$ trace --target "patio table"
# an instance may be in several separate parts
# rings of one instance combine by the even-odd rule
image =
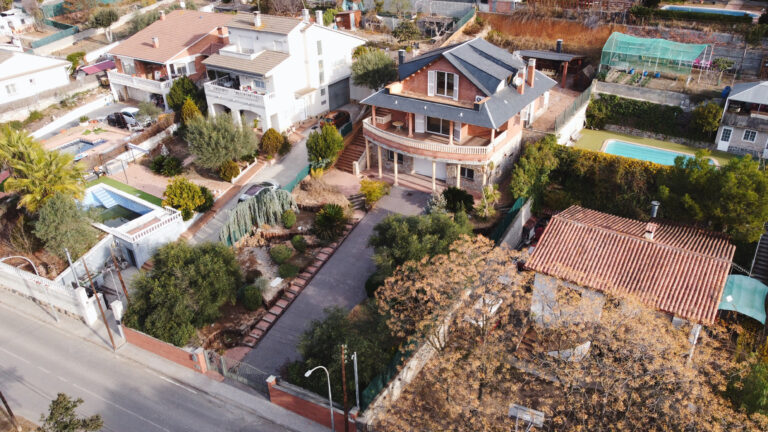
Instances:
[[[400,121],[396,121],[392,122],[392,123],[394,127],[395,127],[397,131],[401,131],[402,127],[404,126],[404,122]]]

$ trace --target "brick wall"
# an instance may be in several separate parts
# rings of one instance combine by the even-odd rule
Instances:
[[[195,353],[191,353],[180,348],[157,339],[138,331],[123,326],[127,342],[140,348],[153,353],[168,360],[189,368],[201,373],[207,372],[207,368],[204,351],[200,347]]]
[[[454,73],[459,75],[459,94],[458,101],[467,102],[474,104],[475,96],[483,94],[476,86],[448,61],[444,58],[440,58],[421,70],[407,77],[402,83],[402,87],[403,91],[410,92],[426,96],[428,92],[428,70],[435,70]]]
[[[326,397],[314,394],[301,388],[280,382],[277,377],[271,376],[267,380],[270,402],[289,410],[306,418],[329,428],[331,427],[330,413],[328,405],[328,401]],[[334,419],[336,430],[341,431],[344,427],[344,413],[339,409],[334,407]],[[355,417],[350,414],[350,428],[354,429],[355,421]]]

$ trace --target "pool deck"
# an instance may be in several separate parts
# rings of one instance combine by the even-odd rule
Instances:
[[[581,137],[573,147],[577,148],[601,152],[606,141],[612,139],[671,151],[693,155],[697,151],[701,149],[681,144],[670,142],[604,131],[592,130],[585,129],[580,132]],[[730,153],[715,150],[710,152],[710,157],[716,161],[721,166],[727,164],[730,159],[737,156]]]
[[[131,135],[126,131],[121,129],[108,126],[102,123],[98,123],[85,126],[78,126],[64,130],[50,138],[42,141],[43,147],[47,150],[53,150],[72,142],[80,139],[91,142],[102,139],[107,141],[99,146],[100,150],[108,148],[116,144],[120,144],[125,142],[125,138]],[[93,130],[99,128],[104,131],[96,133],[91,133],[83,134],[87,130]],[[92,151],[92,149],[85,152]]]

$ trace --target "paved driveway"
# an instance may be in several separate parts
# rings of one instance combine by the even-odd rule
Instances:
[[[413,215],[421,213],[429,196],[428,194],[394,187],[390,195],[383,198],[374,210],[368,213],[359,223],[339,248],[267,334],[255,349],[249,352],[245,358],[246,362],[266,372],[275,373],[285,362],[300,359],[296,346],[301,335],[312,321],[324,317],[324,309],[333,306],[339,306],[349,310],[366,299],[365,282],[375,269],[372,259],[373,251],[367,244],[374,226],[390,213]]]

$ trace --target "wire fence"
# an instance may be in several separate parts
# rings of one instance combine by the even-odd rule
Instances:
[[[208,369],[217,372],[223,376],[245,384],[253,388],[268,397],[268,387],[266,380],[271,374],[263,371],[246,363],[242,362],[222,356],[213,351],[206,351],[206,360]]]
[[[464,16],[458,21],[454,27],[455,29],[459,29],[460,28],[465,24],[475,15],[475,11],[474,8],[470,8]]]
[[[572,117],[589,102],[596,82],[594,80],[591,85],[575,99],[569,107],[556,117],[555,122],[555,131],[559,132]]]

